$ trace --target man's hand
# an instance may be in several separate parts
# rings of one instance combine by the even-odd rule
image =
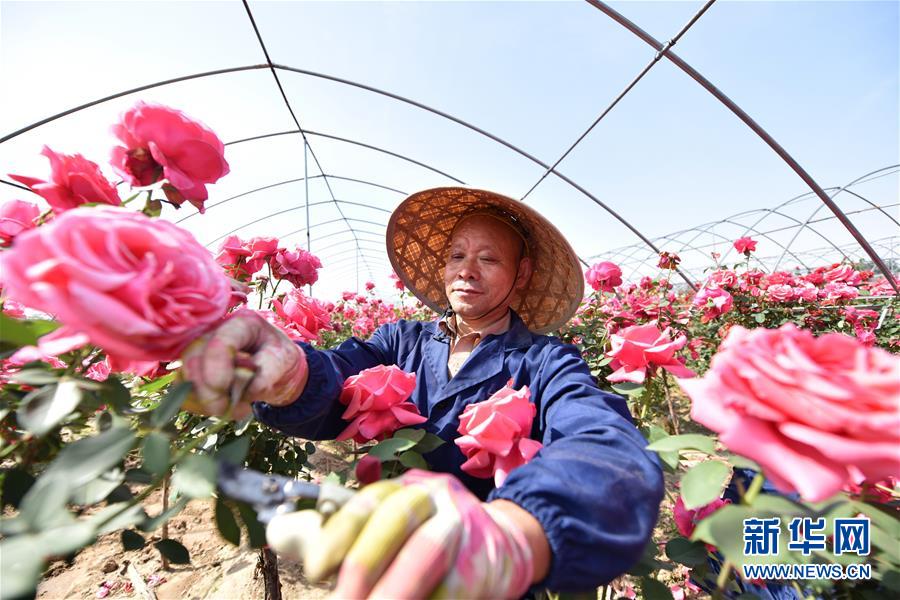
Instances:
[[[243,310],[235,313],[217,328],[192,342],[182,355],[182,377],[193,384],[193,397],[189,401],[192,410],[212,415],[223,415],[230,405],[232,396],[244,383],[236,375],[236,369],[242,361],[250,361],[249,367],[256,373],[241,396],[242,401],[233,407],[232,418],[240,419],[250,415],[250,402],[262,401],[275,406],[284,406],[293,402],[304,389],[308,376],[306,359],[301,349],[282,332],[251,310]]]
[[[319,581],[340,568],[334,598],[518,598],[526,592],[534,580],[532,548],[525,533],[505,511],[492,504],[482,503],[453,476],[414,470],[395,480],[380,481],[363,488],[321,527],[321,515],[313,511],[302,511],[274,517],[267,528],[269,545],[278,553],[303,561],[305,574],[312,581]]]

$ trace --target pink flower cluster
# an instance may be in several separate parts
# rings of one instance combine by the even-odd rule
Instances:
[[[318,257],[298,247],[293,251],[280,247],[277,239],[270,237],[254,237],[246,241],[242,240],[236,235],[230,235],[222,243],[216,256],[216,262],[224,268],[230,277],[239,281],[246,281],[268,264],[274,279],[286,280],[296,287],[314,284],[318,279],[318,270],[322,265]]]
[[[536,411],[534,404],[530,402],[530,392],[527,386],[515,391],[511,381],[485,401],[471,404],[461,413],[458,432],[462,435],[453,441],[461,450],[467,459],[460,468],[474,477],[485,478],[493,477],[497,487],[501,486],[512,470],[530,461],[542,446],[540,442],[530,439],[532,424]]]
[[[291,339],[309,342],[316,341],[321,341],[320,331],[331,328],[329,306],[316,299],[308,297],[300,289],[296,288],[285,295],[272,301],[273,310],[268,312],[275,317],[264,314],[268,320],[283,330]]]
[[[353,439],[359,443],[384,439],[400,428],[425,422],[427,419],[419,413],[418,408],[408,400],[416,386],[416,376],[412,373],[407,373],[394,365],[388,366],[380,365],[360,372],[346,379],[340,397],[340,402],[347,406],[342,418],[351,422],[338,436],[337,440]]]
[[[203,212],[208,193],[206,185],[215,182],[230,171],[224,156],[224,144],[211,130],[177,110],[161,105],[140,102],[124,113],[112,131],[122,144],[113,148],[111,158],[113,169],[132,185],[145,187],[164,180],[162,188],[169,202],[179,207],[186,199]],[[22,175],[9,175],[46,200],[55,215],[86,204],[120,205],[122,201],[115,187],[102,173],[98,165],[79,154],[62,154],[44,146],[42,154],[50,160],[51,173],[48,180]]]
[[[868,347],[849,336],[833,333],[818,337],[789,323],[776,330],[732,328],[703,378],[677,381],[692,400],[692,418],[721,435],[719,440],[732,451],[760,463],[767,478],[785,492],[797,491],[807,501],[825,500],[850,483],[879,480],[900,474],[900,358],[880,349]]]

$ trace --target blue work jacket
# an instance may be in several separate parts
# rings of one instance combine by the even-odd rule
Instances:
[[[454,474],[483,500],[507,499],[521,506],[542,524],[553,554],[549,575],[541,585],[554,590],[587,590],[606,583],[629,569],[639,558],[654,528],[663,491],[663,477],[654,454],[645,450],[646,442],[633,424],[623,398],[600,390],[576,347],[552,337],[533,334],[514,312],[508,332],[485,336],[452,379],[448,371],[449,340],[436,322],[401,321],[380,327],[368,341],[352,337],[333,350],[316,350],[304,344],[310,377],[299,400],[283,408],[256,403],[254,413],[264,423],[287,434],[308,439],[334,439],[346,426],[339,397],[344,379],[372,366],[395,365],[416,375],[416,387],[410,399],[429,420],[419,426],[448,442],[424,457],[434,470]],[[501,487],[495,489],[493,479],[477,479],[459,470],[465,458],[453,441],[458,435],[459,416],[468,404],[485,400],[511,380],[515,389],[527,384],[537,410],[531,435],[544,446],[529,463],[512,471]]]

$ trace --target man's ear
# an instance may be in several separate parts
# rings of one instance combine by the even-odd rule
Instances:
[[[523,289],[528,283],[533,272],[533,266],[531,258],[526,256],[520,259],[518,274],[515,284],[515,288],[518,290]]]

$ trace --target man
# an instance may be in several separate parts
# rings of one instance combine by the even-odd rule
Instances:
[[[558,590],[588,590],[612,580],[637,561],[652,532],[663,491],[662,476],[654,456],[643,449],[647,444],[633,425],[623,399],[600,390],[576,348],[538,333],[559,328],[573,315],[583,295],[583,275],[573,250],[554,226],[528,206],[491,192],[461,188],[438,188],[411,195],[393,212],[387,231],[388,254],[398,275],[417,298],[444,315],[437,322],[400,322],[382,326],[367,342],[353,337],[332,351],[316,350],[306,344],[293,345],[282,333],[251,314],[233,318],[192,348],[195,359],[184,363],[199,400],[221,414],[234,376],[233,357],[239,349],[251,353],[259,371],[247,390],[257,417],[275,429],[307,439],[334,439],[346,425],[338,399],[344,379],[374,366],[393,364],[416,375],[416,387],[410,399],[428,420],[422,427],[449,442],[425,456],[432,468],[457,479],[420,474],[401,480],[401,485],[426,488],[437,513],[453,513],[463,535],[452,543],[428,533],[426,543],[407,532],[402,534],[409,551],[397,554],[404,568],[368,564],[354,571],[350,552],[338,580],[338,596],[395,595],[396,587],[415,579],[414,594],[429,595],[421,586],[441,584],[444,596],[519,597],[533,585]],[[531,437],[544,445],[529,463],[513,470],[499,488],[491,479],[477,479],[459,469],[465,458],[455,443],[460,413],[471,403],[485,400],[511,380],[515,390],[527,385],[537,412]],[[423,567],[415,554],[430,546],[452,547],[454,556]]]

